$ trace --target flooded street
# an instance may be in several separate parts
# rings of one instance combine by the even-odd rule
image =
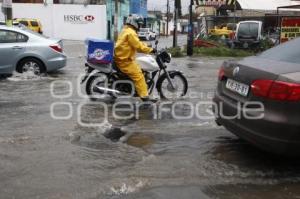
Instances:
[[[175,111],[180,116],[187,119],[172,118],[170,108],[175,102],[159,102],[157,107],[162,112],[159,118],[151,108],[140,110],[138,118],[124,119],[115,119],[112,114],[112,104],[105,110],[101,105],[93,103],[79,94],[78,80],[84,72],[84,47],[81,42],[66,41],[65,46],[69,58],[67,67],[59,71],[40,78],[18,75],[0,81],[0,199],[91,199],[126,198],[130,199],[217,198],[233,199],[238,198],[300,198],[300,161],[283,159],[261,152],[215,124],[214,119],[201,119],[194,114],[187,118],[200,101],[209,101],[213,95],[218,73],[218,69],[224,60],[223,58],[174,58],[169,68],[183,71],[189,82],[189,95],[181,101],[189,102],[191,106],[185,104],[177,105]],[[115,129],[114,133],[124,135],[127,139],[114,139],[106,133],[111,128]],[[103,122],[107,114],[108,120],[103,127],[87,127],[86,124]],[[200,111],[203,115],[209,115],[210,109],[204,106]],[[52,118],[54,115],[65,119]]]

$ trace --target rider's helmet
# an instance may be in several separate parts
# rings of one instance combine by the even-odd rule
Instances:
[[[136,31],[138,31],[140,27],[144,24],[144,20],[143,17],[140,16],[135,14],[130,14],[127,19],[126,22],[127,25],[131,25]]]

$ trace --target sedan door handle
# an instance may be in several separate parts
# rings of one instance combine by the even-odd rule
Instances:
[[[13,47],[12,48],[12,49],[17,50],[23,49],[23,47],[19,46],[15,46]]]

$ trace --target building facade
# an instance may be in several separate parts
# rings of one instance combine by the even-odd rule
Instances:
[[[130,0],[130,13],[132,14],[136,14],[140,15],[144,17],[144,19],[146,19],[148,15],[147,8],[147,0]]]
[[[114,36],[114,26],[115,8],[115,0],[106,0],[107,12],[107,39],[112,40],[113,40]],[[130,13],[130,0],[123,0],[121,1],[119,0],[118,9],[118,32],[120,32],[127,18]]]
[[[146,27],[150,28],[153,31],[158,34],[160,34],[161,24],[163,18],[162,16],[162,12],[160,11],[148,11],[148,14]]]

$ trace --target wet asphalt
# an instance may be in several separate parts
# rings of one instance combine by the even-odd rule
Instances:
[[[69,57],[67,68],[40,78],[16,74],[9,78],[0,80],[0,199],[103,199],[113,198],[148,199],[223,198],[227,199],[244,198],[275,198],[300,198],[300,161],[277,157],[258,150],[215,124],[213,118],[200,118],[192,112],[199,102],[209,102],[213,95],[219,67],[226,58],[193,57],[189,58],[174,58],[168,68],[182,70],[188,79],[189,85],[189,95],[177,101],[168,102],[162,101],[156,106],[162,112],[158,118],[152,108],[139,110],[135,117],[127,119],[115,118],[113,114],[113,104],[106,105],[92,102],[78,93],[83,88],[77,85],[79,77],[84,71],[85,50],[82,42],[65,41],[65,50]],[[211,116],[210,107],[202,105],[199,112],[206,116]],[[161,40],[161,46],[170,46],[171,38]],[[171,106],[179,102],[184,102],[175,106],[175,114],[181,118],[173,118]],[[105,122],[103,127],[86,125]],[[185,42],[186,37],[180,37],[180,42]]]

